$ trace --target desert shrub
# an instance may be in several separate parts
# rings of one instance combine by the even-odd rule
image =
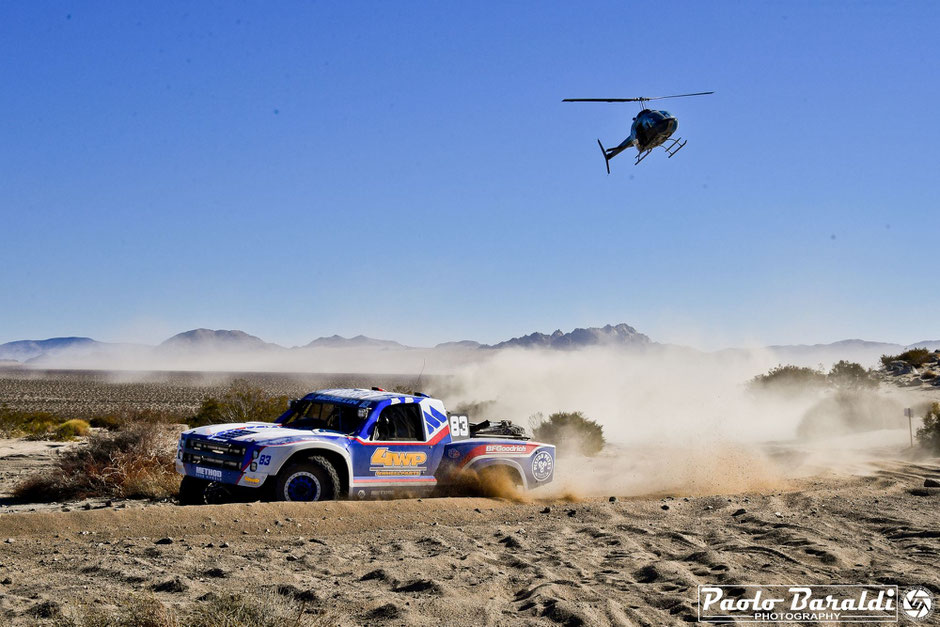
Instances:
[[[76,437],[82,437],[88,435],[90,428],[89,423],[84,420],[78,419],[71,419],[59,425],[54,430],[52,434],[55,439],[65,441],[74,439]]]
[[[932,359],[932,352],[925,348],[913,348],[894,356],[886,355],[882,355],[881,360],[882,365],[886,367],[893,361],[902,361],[913,367],[920,367]]]
[[[934,402],[926,411],[923,421],[923,426],[917,430],[916,435],[917,440],[920,446],[935,454],[940,455],[940,402]]]
[[[820,370],[792,365],[778,365],[765,374],[755,376],[749,383],[750,389],[767,390],[779,390],[799,388],[818,388],[825,387],[828,381],[827,376]]]
[[[179,484],[179,477],[175,471],[175,445],[179,432],[167,426],[145,423],[127,424],[120,431],[96,433],[89,438],[86,444],[64,451],[57,456],[54,466],[47,471],[28,477],[14,488],[14,497],[31,502],[47,502],[95,497],[144,498],[164,498],[176,494]]]
[[[534,439],[554,444],[557,448],[559,454],[568,454],[573,453],[590,456],[595,455],[602,450],[606,442],[603,433],[603,427],[595,421],[587,418],[579,411],[573,412],[559,412],[551,414],[546,420],[539,414],[530,418]]]
[[[205,398],[196,414],[187,421],[191,427],[213,424],[256,421],[272,422],[286,410],[287,396],[271,396],[260,388],[252,386],[245,380],[234,380],[219,398],[209,396]]]
[[[176,424],[185,423],[187,417],[185,413],[180,411],[170,411],[162,409],[122,407],[114,411],[89,415],[85,417],[92,427],[107,429],[113,431],[121,429],[124,425],[137,423],[158,424]]]
[[[145,408],[141,409],[123,408],[112,412],[83,415],[79,419],[70,413],[65,415],[43,411],[14,410],[6,406],[0,406],[0,437],[25,437],[33,439],[51,438],[68,440],[74,437],[86,435],[89,427],[117,430],[128,424],[138,423],[161,424],[177,424],[185,421],[185,414],[163,410]]]
[[[797,428],[797,436],[804,438],[818,438],[857,432],[901,427],[906,425],[900,405],[893,399],[885,398],[870,390],[858,390],[840,389],[820,400],[805,412]]]
[[[864,368],[858,363],[842,360],[833,365],[827,376],[827,381],[837,387],[844,389],[868,389],[877,387],[878,381],[872,376],[870,371]]]
[[[22,437],[39,438],[45,436],[63,420],[48,412],[14,410],[4,406],[0,408],[0,437]]]
[[[89,417],[88,421],[91,427],[97,428],[101,428],[113,431],[119,429],[124,423],[123,417],[119,414],[115,413],[108,413],[106,414],[99,414]]]

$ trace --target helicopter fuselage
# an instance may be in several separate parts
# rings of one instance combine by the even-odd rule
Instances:
[[[678,119],[667,111],[644,109],[633,120],[630,138],[640,153],[650,150],[661,145],[668,140],[678,127]]]

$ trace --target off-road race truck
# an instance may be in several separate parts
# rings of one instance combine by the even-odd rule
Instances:
[[[176,468],[183,476],[179,494],[181,504],[221,503],[236,500],[320,501],[346,497],[353,498],[384,497],[400,494],[419,495],[461,484],[469,477],[510,482],[527,490],[552,481],[555,462],[555,446],[529,441],[522,428],[508,422],[471,424],[465,415],[448,415],[442,401],[423,394],[401,394],[375,389],[324,389],[290,402],[288,410],[273,423],[255,422],[212,425],[186,430],[179,439]]]

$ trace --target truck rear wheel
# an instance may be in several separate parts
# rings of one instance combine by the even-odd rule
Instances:
[[[336,470],[328,460],[320,456],[313,456],[301,462],[293,463],[278,474],[276,485],[276,499],[284,501],[313,501],[334,500],[340,493],[340,481]]]

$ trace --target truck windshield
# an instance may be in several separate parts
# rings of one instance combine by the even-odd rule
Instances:
[[[298,429],[321,429],[334,431],[350,435],[355,434],[359,430],[368,414],[367,410],[360,413],[360,407],[353,405],[346,405],[319,401],[301,400],[295,403],[286,417],[278,422],[286,427]]]

